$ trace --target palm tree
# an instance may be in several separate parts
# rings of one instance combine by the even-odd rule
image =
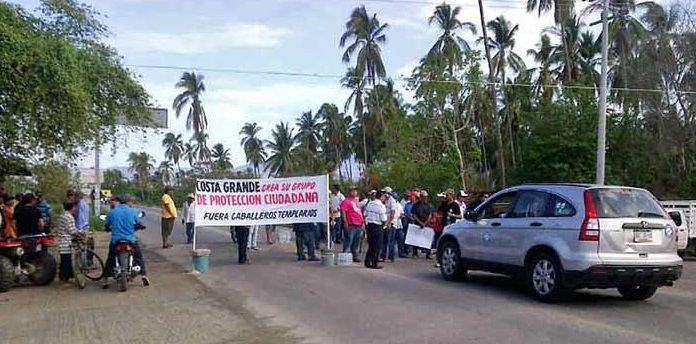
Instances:
[[[612,13],[609,25],[609,31],[608,35],[610,52],[618,59],[618,63],[611,68],[610,77],[611,84],[612,89],[621,89],[613,92],[614,99],[619,99],[618,103],[623,106],[626,113],[630,110],[628,103],[630,102],[637,106],[635,97],[631,97],[631,93],[625,91],[629,86],[629,80],[633,83],[636,78],[629,77],[629,71],[632,67],[634,61],[637,57],[639,45],[647,38],[649,32],[638,17],[630,15],[630,13],[646,13],[655,3],[651,1],[642,2],[637,4],[635,0],[609,0],[609,7]],[[593,3],[586,8],[583,14],[601,11],[602,9],[601,3]]]
[[[194,146],[189,142],[188,142],[184,144],[183,157],[192,169],[194,167],[196,159],[196,155],[194,150]]]
[[[319,113],[313,115],[311,111],[305,112],[297,119],[296,124],[298,131],[294,138],[303,157],[303,165],[309,166],[309,170],[313,173],[315,172],[316,161],[323,125]]]
[[[500,77],[502,82],[506,82],[506,70],[510,67],[513,71],[518,72],[524,69],[524,63],[520,56],[513,51],[515,44],[514,34],[519,30],[519,25],[515,25],[511,28],[511,23],[503,16],[499,16],[494,20],[487,23],[487,28],[493,32],[493,38],[489,38],[488,43],[491,49],[495,50],[496,54],[492,57],[493,71],[496,77]]]
[[[275,176],[282,176],[292,172],[294,163],[293,158],[294,148],[295,144],[293,135],[294,129],[290,128],[288,124],[281,121],[272,132],[272,141],[266,141],[266,146],[270,154],[265,169]]]
[[[476,27],[473,23],[467,22],[461,22],[458,17],[462,8],[458,6],[453,9],[449,4],[444,3],[437,6],[433,14],[428,20],[429,25],[436,23],[442,33],[430,50],[428,55],[437,55],[445,57],[448,61],[450,75],[453,75],[454,65],[461,65],[463,52],[471,49],[466,40],[458,36],[458,31],[462,29],[469,30],[472,34],[476,34]]]
[[[542,100],[550,101],[553,96],[553,91],[550,85],[552,85],[553,81],[551,69],[553,48],[551,44],[550,37],[546,34],[542,34],[540,43],[537,45],[537,49],[531,49],[527,50],[527,55],[533,57],[534,61],[540,65],[535,69],[538,74],[535,86],[535,93],[540,96]]]
[[[354,92],[350,95],[357,98],[354,110],[364,129],[365,124],[362,100],[364,86],[367,82],[374,87],[379,79],[386,77],[386,70],[382,58],[380,44],[386,43],[385,31],[390,26],[386,23],[380,24],[376,14],[369,15],[363,5],[354,9],[349,20],[345,25],[346,30],[340,38],[339,47],[345,47],[348,42],[353,41],[346,48],[342,58],[344,63],[349,63],[352,57],[356,55],[356,62],[354,70],[349,70],[347,75],[356,80],[347,80]],[[363,162],[368,165],[366,132],[362,129],[363,141]]]
[[[500,16],[486,24],[488,28],[493,34],[493,38],[489,38],[488,45],[497,52],[492,58],[493,72],[495,76],[500,78],[503,83],[507,82],[506,71],[510,67],[514,72],[519,72],[525,68],[523,60],[513,51],[515,44],[515,40],[514,36],[520,26],[515,25],[511,28],[511,24],[504,16]],[[510,147],[513,166],[516,166],[513,130],[513,120],[511,112],[504,111],[504,120],[507,124]]]
[[[120,183],[123,179],[123,175],[121,171],[122,170],[114,169],[108,169],[104,171],[103,176],[103,184],[109,187],[113,187]]]
[[[349,131],[352,121],[350,116],[347,116],[340,112],[337,107],[333,104],[324,103],[319,109],[318,114],[324,123],[323,131],[321,136],[322,140],[322,150],[328,161],[334,162],[334,166],[338,169],[339,179],[343,179],[341,166],[344,160],[350,156]]]
[[[349,20],[345,25],[346,30],[340,38],[340,47],[345,47],[348,41],[352,40],[351,44],[347,46],[342,59],[344,63],[349,63],[352,57],[357,55],[355,68],[357,76],[366,77],[368,82],[374,86],[378,79],[383,79],[386,75],[386,71],[382,58],[380,44],[386,43],[386,36],[384,32],[388,27],[387,23],[381,24],[378,19],[376,14],[370,16],[363,5],[354,9]]]
[[[358,75],[355,68],[348,68],[345,75],[341,81],[344,88],[352,89],[352,91],[345,104],[344,111],[348,112],[348,110],[353,102],[354,102],[353,108],[355,116],[360,121],[360,128],[363,128],[365,124],[365,118],[363,92],[365,81],[362,77]],[[362,139],[363,163],[366,165],[368,160],[367,155],[367,142],[365,130],[360,129]],[[357,157],[357,152],[355,152]]]
[[[575,0],[527,0],[527,11],[530,12],[537,10],[539,16],[553,9],[554,13],[554,22],[560,29],[563,49],[565,49],[564,53],[565,55],[565,64],[571,66],[572,62],[569,49],[570,47],[569,43],[566,39],[565,28],[565,24],[567,24],[569,19],[573,17],[575,12]],[[569,74],[565,74],[565,81],[571,81],[573,77]]]
[[[491,56],[489,43],[484,45],[485,54],[489,71],[488,75],[489,89],[491,104],[492,118],[496,118],[498,109],[497,100],[497,94],[495,88],[495,78],[492,71],[494,70]],[[500,170],[501,184],[502,188],[506,186],[506,171],[504,157],[502,135],[499,124],[496,127],[496,137],[498,148],[498,165]],[[489,41],[484,13],[483,0],[478,0],[478,5],[480,18],[480,22],[482,29],[483,39],[484,43]]]
[[[560,80],[564,80],[568,83],[582,83],[583,79],[587,80],[587,75],[582,74],[590,72],[583,69],[583,62],[582,49],[586,49],[585,54],[588,58],[591,54],[592,46],[598,47],[597,43],[587,41],[589,36],[583,34],[583,28],[585,25],[578,16],[573,16],[564,24],[562,29],[556,26],[545,29],[544,32],[561,39],[558,40],[562,43],[553,46],[552,63],[557,66],[554,72]],[[564,46],[563,42],[567,42],[568,46]],[[596,74],[592,72],[588,76]]]
[[[182,136],[181,134],[175,134],[170,132],[166,134],[162,142],[162,145],[165,149],[165,158],[170,161],[172,161],[177,167],[180,172],[181,168],[179,163],[185,152],[184,147]]]
[[[190,139],[193,143],[192,149],[192,153],[195,158],[196,164],[200,166],[206,172],[210,166],[211,160],[211,153],[210,148],[206,145],[209,138],[209,134],[200,132],[202,133],[197,133]]]
[[[164,186],[169,185],[171,185],[173,172],[173,166],[171,162],[172,161],[165,160],[160,163],[158,170],[160,173],[162,177],[162,182]]]
[[[243,136],[241,143],[245,153],[247,163],[251,163],[257,176],[260,176],[260,165],[264,163],[267,155],[262,140],[257,135],[263,129],[256,123],[245,123],[245,124],[239,134]]]
[[[183,92],[176,97],[173,103],[173,108],[178,119],[185,107],[189,107],[189,111],[187,117],[186,126],[187,130],[193,129],[194,133],[198,134],[204,131],[207,127],[207,118],[202,104],[201,97],[205,91],[204,76],[193,72],[184,72],[180,79],[174,87],[183,89]]]
[[[129,172],[136,174],[136,180],[141,186],[145,184],[149,179],[150,173],[154,168],[154,158],[145,152],[135,153],[137,152],[131,152],[128,158],[129,168]]]
[[[229,148],[225,148],[222,143],[218,143],[213,146],[213,148],[211,153],[211,157],[216,160],[213,161],[215,169],[221,171],[227,171],[232,170],[233,166],[231,162],[231,154]]]

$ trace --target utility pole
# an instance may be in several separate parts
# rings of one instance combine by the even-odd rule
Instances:
[[[607,84],[608,64],[608,33],[609,0],[602,0],[602,34],[601,51],[602,55],[601,62],[601,69],[599,91],[599,107],[597,141],[596,179],[596,184],[603,185],[605,181],[605,166],[606,144],[606,124],[607,102],[607,96],[608,88]]]
[[[101,197],[101,184],[100,157],[101,149],[98,142],[95,147],[94,168],[95,177],[94,178],[94,183],[95,199],[93,203],[95,217],[100,215]]]

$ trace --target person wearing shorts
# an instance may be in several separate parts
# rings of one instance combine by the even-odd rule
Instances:
[[[162,216],[161,223],[162,245],[164,249],[173,247],[168,241],[171,234],[172,234],[174,223],[177,217],[177,213],[176,206],[173,199],[174,189],[169,186],[165,188],[165,192],[162,198]]]

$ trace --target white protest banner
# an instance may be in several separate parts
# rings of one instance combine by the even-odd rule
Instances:
[[[423,248],[427,249],[431,249],[434,236],[434,231],[432,228],[428,227],[421,228],[419,225],[409,224],[405,241],[405,244],[409,245]]]
[[[328,175],[319,176],[267,179],[243,179],[217,180],[199,179],[196,183],[196,203],[195,226],[224,226],[282,224],[309,222],[327,222],[328,214]]]

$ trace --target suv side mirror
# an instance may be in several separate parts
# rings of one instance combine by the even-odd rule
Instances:
[[[681,214],[677,211],[673,211],[675,212],[669,212],[669,214],[671,218],[675,223],[676,226],[680,226],[682,225],[682,221]]]

